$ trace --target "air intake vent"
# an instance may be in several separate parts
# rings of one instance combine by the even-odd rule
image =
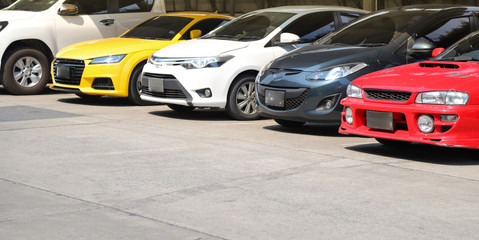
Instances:
[[[434,63],[433,63],[423,62],[424,63],[420,63],[420,67],[433,68],[440,68],[455,69],[459,68],[459,65],[453,64]]]
[[[387,90],[369,89],[365,89],[365,94],[367,98],[372,99],[382,100],[395,101],[407,101],[411,95],[411,93],[409,92],[393,91]]]

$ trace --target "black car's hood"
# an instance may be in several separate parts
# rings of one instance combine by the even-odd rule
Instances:
[[[292,69],[306,71],[316,71],[320,69],[348,63],[359,62],[364,62],[369,64],[378,61],[377,57],[383,47],[344,46],[332,45],[309,45],[289,53],[277,59],[276,59],[269,68]]]

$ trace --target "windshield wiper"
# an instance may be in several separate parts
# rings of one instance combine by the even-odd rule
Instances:
[[[358,45],[361,46],[366,46],[370,47],[381,46],[385,46],[388,44],[382,43],[362,43]]]
[[[239,39],[238,37],[230,35],[217,35],[213,36],[207,36],[203,37],[203,39],[207,39],[211,38],[216,39]]]
[[[256,36],[244,36],[237,39],[240,40],[258,40],[263,38]]]

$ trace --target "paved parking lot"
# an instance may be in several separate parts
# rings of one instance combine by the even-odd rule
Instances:
[[[269,119],[247,122],[230,120],[223,111],[202,110],[186,114],[175,113],[164,106],[133,106],[125,99],[107,98],[88,104],[72,94],[49,92],[35,96],[13,96],[0,89],[0,239],[281,239],[477,239],[479,220],[479,150],[451,149],[415,144],[405,149],[386,148],[371,139],[338,135],[336,127],[306,126],[299,130],[285,129]]]

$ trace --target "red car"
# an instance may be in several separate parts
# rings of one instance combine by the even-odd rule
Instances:
[[[344,107],[339,132],[343,134],[349,134],[373,137],[385,145],[397,145],[413,142],[417,142],[449,147],[474,148],[479,148],[479,31],[466,37],[431,60],[387,69],[362,76],[351,82],[347,90],[348,97],[340,101]],[[439,53],[445,49],[435,49]]]

